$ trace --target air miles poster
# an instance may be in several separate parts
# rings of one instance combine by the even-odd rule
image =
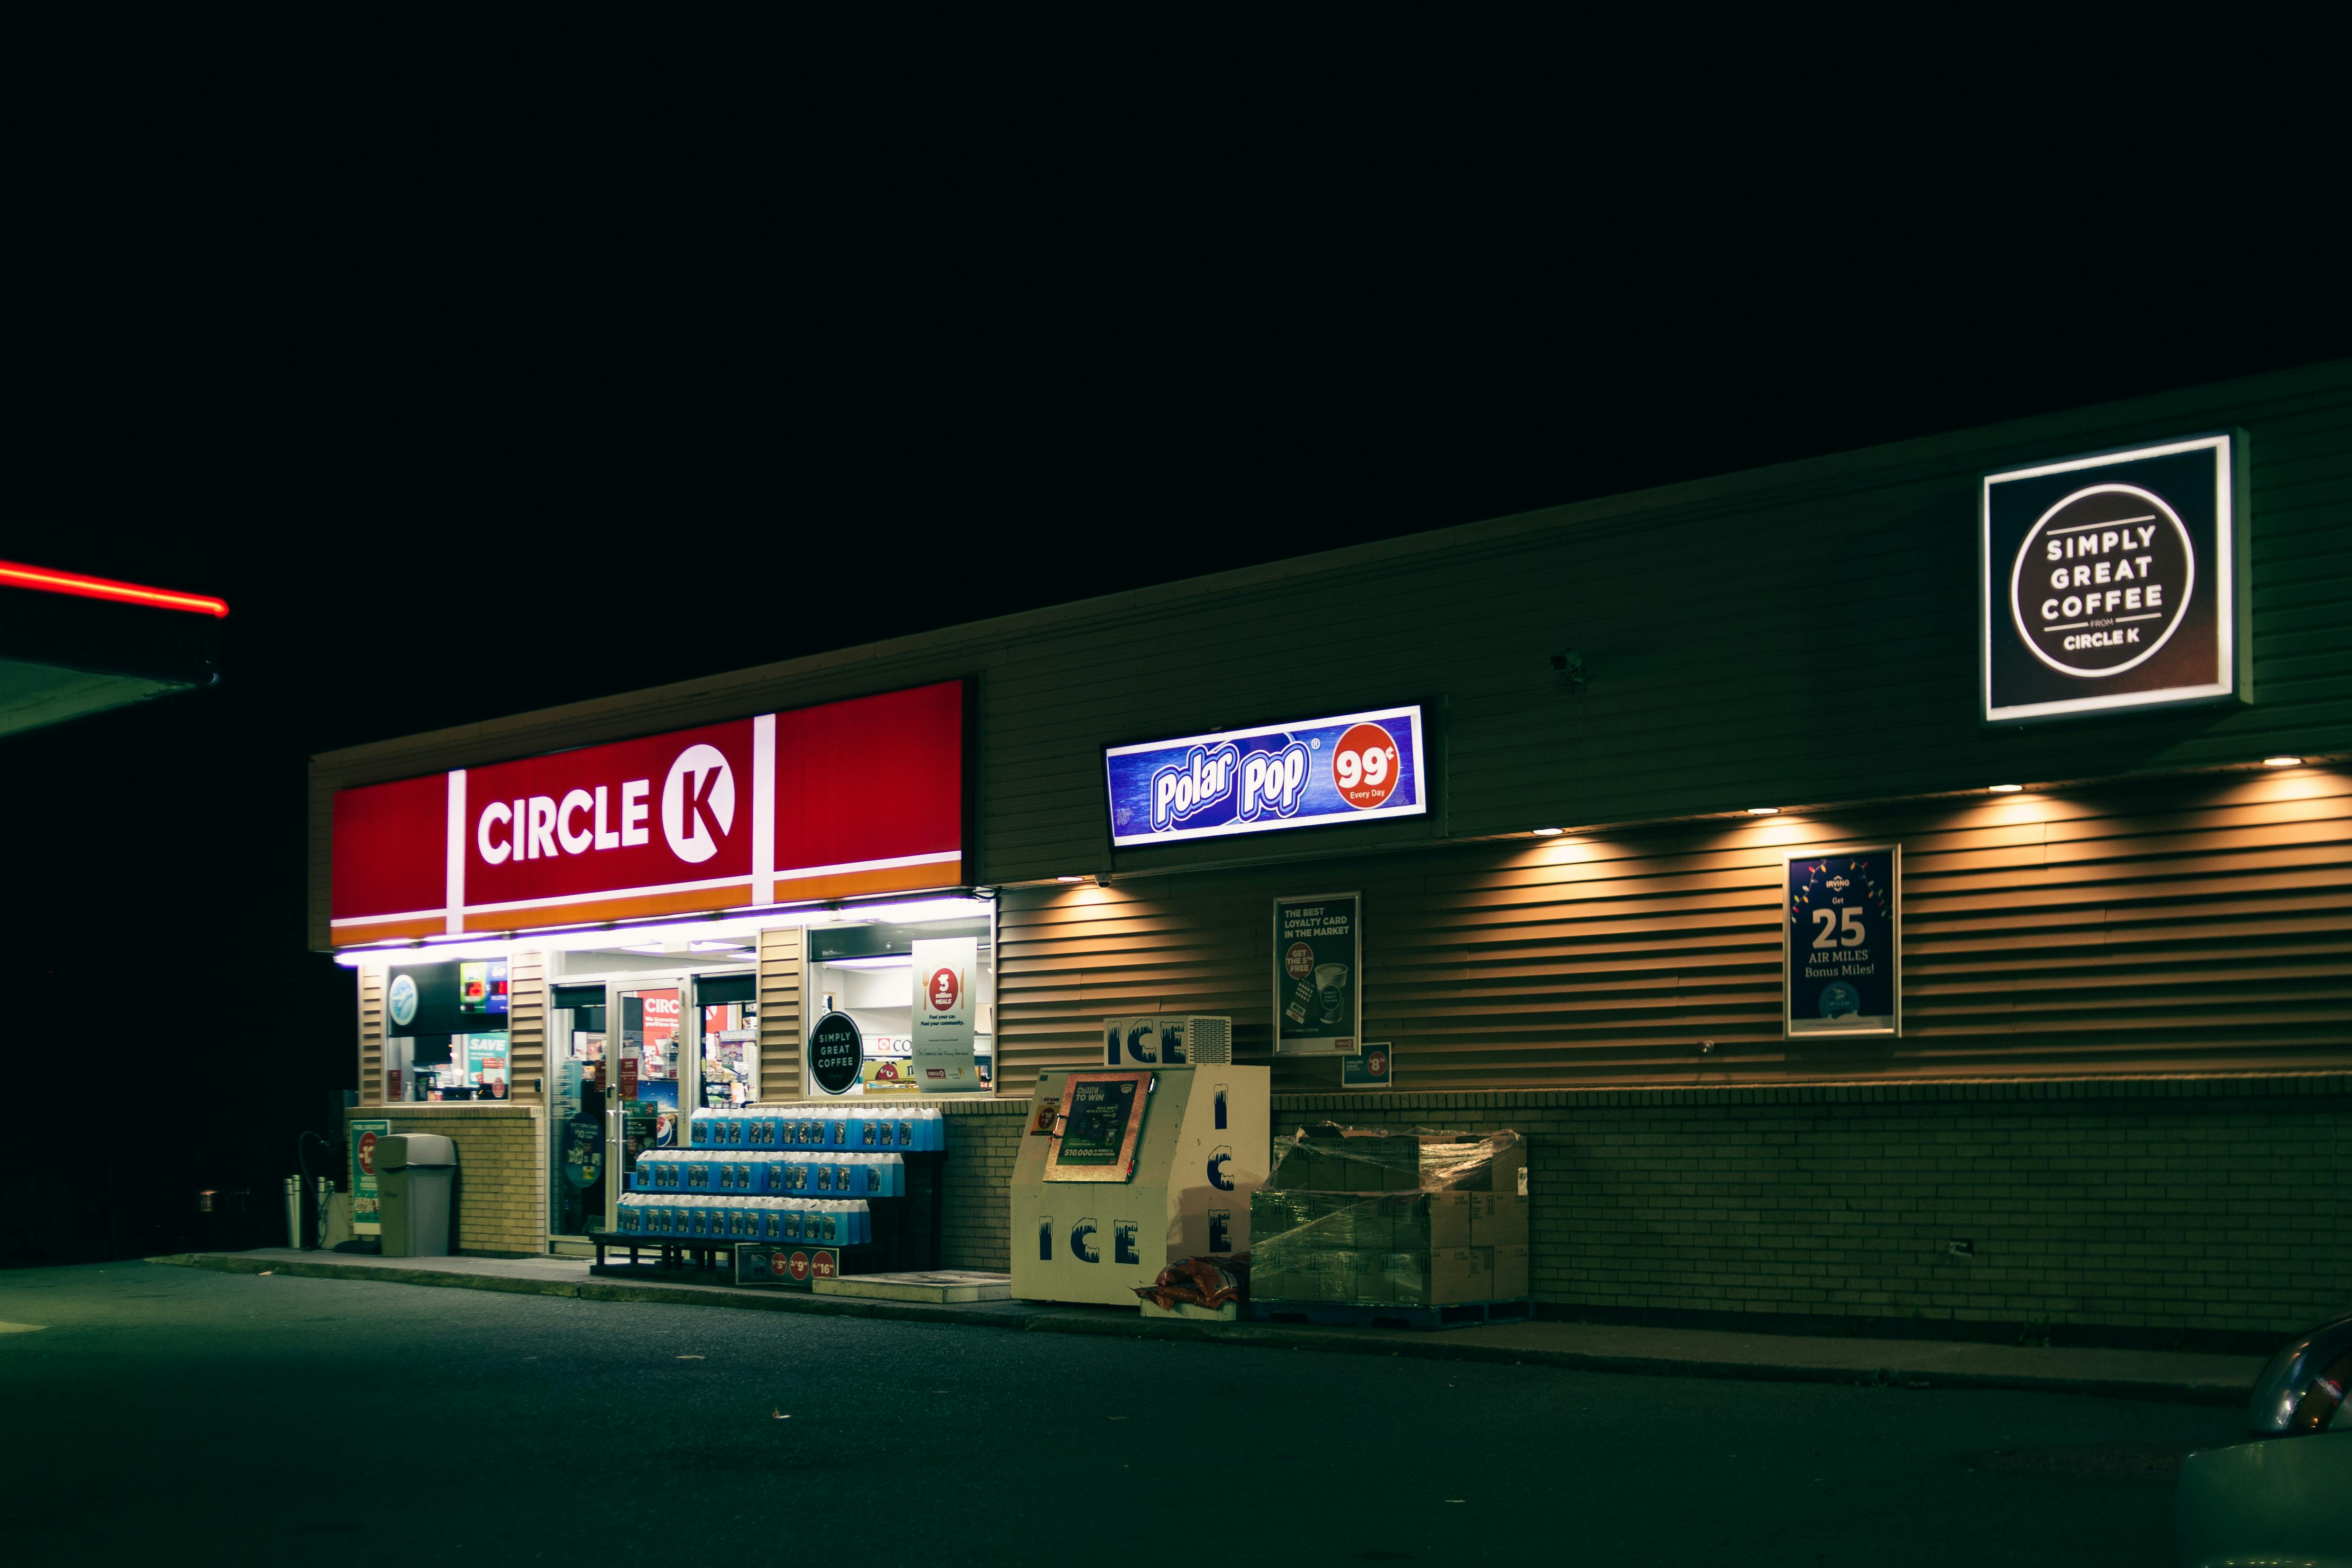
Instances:
[[[1883,846],[1789,857],[1786,863],[1786,941],[1785,1031],[1790,1037],[1826,1036],[1900,1036],[1900,846]]]

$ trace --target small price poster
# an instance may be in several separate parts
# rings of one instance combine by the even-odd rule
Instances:
[[[1890,845],[1790,855],[1786,859],[1785,906],[1786,967],[1784,1023],[1786,1037],[1900,1036],[1900,845]]]

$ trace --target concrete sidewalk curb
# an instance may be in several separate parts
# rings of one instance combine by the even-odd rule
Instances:
[[[230,1273],[282,1275],[562,1297],[601,1301],[708,1306],[1017,1331],[1219,1343],[1260,1348],[1504,1364],[1539,1365],[1580,1372],[1903,1387],[2016,1391],[2217,1405],[2241,1405],[2250,1394],[2250,1382],[2226,1379],[2133,1379],[1905,1366],[1901,1342],[1888,1342],[1888,1366],[1866,1369],[1824,1363],[1616,1354],[1480,1343],[1474,1330],[1422,1332],[1150,1319],[1008,1303],[940,1306],[686,1284],[637,1284],[594,1277],[568,1279],[457,1270],[217,1254],[184,1254],[152,1258],[145,1261]]]

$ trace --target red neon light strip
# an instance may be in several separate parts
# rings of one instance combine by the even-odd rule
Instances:
[[[139,585],[118,581],[0,561],[0,584],[124,603],[134,604],[224,617],[230,612],[226,603],[219,598]]]

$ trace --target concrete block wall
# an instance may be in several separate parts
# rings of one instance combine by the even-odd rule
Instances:
[[[453,1185],[453,1247],[463,1253],[539,1255],[546,1251],[547,1139],[541,1106],[509,1101],[504,1103],[399,1103],[352,1110],[346,1120],[388,1120],[394,1131],[434,1132],[451,1137],[457,1146],[458,1172]]]
[[[1026,1124],[1026,1100],[937,1097],[945,1116],[948,1152],[942,1209],[942,1264],[950,1268],[1003,1271],[1010,1268],[1010,1181]]]
[[[1529,1139],[1534,1293],[1538,1302],[1634,1315],[1697,1313],[2233,1333],[2284,1334],[2352,1308],[2352,1256],[2337,1244],[2352,1216],[2352,1074],[2197,1078],[1717,1089],[1276,1097],[1276,1131],[1327,1119],[1361,1126],[1519,1131]]]
[[[2352,1074],[2168,1078],[1717,1089],[1278,1095],[1272,1109],[1277,1137],[1306,1122],[1484,1131],[1513,1128],[1529,1139],[1534,1296],[1554,1309],[1675,1321],[1714,1315],[1885,1327],[1889,1322],[2081,1327],[2152,1332],[2283,1334],[2352,1308],[2352,1255],[2336,1244],[2352,1222]],[[1006,1100],[950,1106],[946,1251],[957,1267],[1009,1268],[1008,1184],[1026,1102]]]

